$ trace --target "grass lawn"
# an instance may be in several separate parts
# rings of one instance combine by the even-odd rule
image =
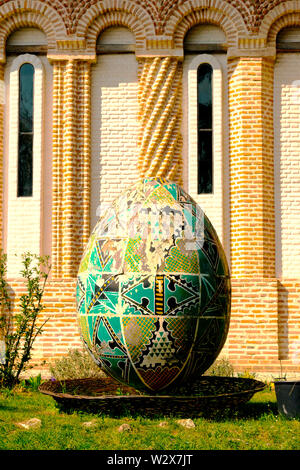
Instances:
[[[140,416],[125,416],[118,418],[113,418],[108,415],[102,415],[83,413],[66,414],[59,411],[53,398],[32,391],[24,390],[12,392],[0,391],[0,450],[7,450],[300,450],[300,420],[289,420],[278,415],[274,390],[267,389],[254,395],[251,401],[236,410],[227,409],[210,416],[194,418],[195,428],[186,429],[177,423],[178,418],[159,416],[151,419]],[[39,417],[42,426],[38,429],[24,430],[17,427],[16,423],[30,419]],[[118,427],[126,422],[132,427],[130,431],[119,432]],[[92,421],[92,426],[88,427],[83,424]],[[166,421],[165,426],[158,426],[162,421]]]

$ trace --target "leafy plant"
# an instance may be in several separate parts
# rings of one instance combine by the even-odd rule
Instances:
[[[53,377],[57,380],[75,379],[82,378],[95,377],[99,377],[105,375],[103,371],[99,368],[93,360],[89,353],[85,350],[73,349],[69,349],[69,350],[66,356],[56,360],[53,364],[50,365],[50,371]]]
[[[223,358],[216,360],[212,365],[205,373],[204,375],[221,376],[229,377],[233,377],[235,373],[234,369],[232,365],[227,358],[223,357]]]
[[[256,374],[253,372],[251,372],[247,370],[246,371],[238,373],[237,372],[237,376],[240,378],[251,379],[256,379]]]
[[[20,374],[28,368],[28,362],[30,361],[34,342],[38,335],[42,333],[44,326],[48,319],[43,322],[39,327],[37,323],[38,317],[44,308],[42,301],[43,296],[50,269],[49,257],[35,255],[28,252],[22,255],[22,262],[23,268],[20,273],[25,281],[26,293],[21,295],[20,299],[19,308],[13,316],[12,312],[11,301],[9,293],[9,288],[6,280],[7,264],[7,256],[1,250],[0,259],[0,328],[5,346],[5,360],[1,361],[0,366],[0,385],[6,387],[12,387],[18,383]]]
[[[115,392],[111,393],[116,395],[119,396],[128,396],[131,394],[128,392],[124,392],[121,387],[118,387]],[[142,392],[137,391],[138,394],[142,394]]]
[[[41,374],[36,375],[38,376],[29,377],[29,378],[22,381],[21,384],[23,387],[28,389],[32,391],[38,391],[38,389],[42,382],[42,379]]]
[[[67,393],[67,388],[65,383],[64,382],[60,382],[61,389],[61,393],[63,393],[63,394]]]

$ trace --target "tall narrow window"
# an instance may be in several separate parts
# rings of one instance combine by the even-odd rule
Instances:
[[[213,70],[211,65],[205,63],[200,65],[197,71],[197,86],[198,120],[198,194],[208,193],[212,193],[213,189],[213,159],[212,144],[213,140],[212,105],[212,76]]]
[[[19,124],[18,147],[18,188],[17,193],[19,197],[24,196],[32,196],[33,188],[33,98],[34,76],[34,68],[32,64],[24,63],[19,70]]]

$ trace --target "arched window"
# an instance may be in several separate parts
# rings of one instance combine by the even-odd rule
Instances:
[[[18,180],[17,193],[18,197],[25,196],[32,196],[33,184],[33,103],[34,81],[34,68],[32,64],[28,63],[24,63],[19,70],[19,122],[18,145]]]
[[[21,254],[28,251],[38,254],[51,254],[52,220],[52,139],[53,132],[52,111],[53,106],[52,99],[53,82],[52,67],[47,57],[48,43],[48,38],[42,30],[32,27],[21,27],[11,33],[6,42],[6,60],[4,78],[4,127],[3,150],[3,229],[2,234],[3,248],[7,254],[7,275],[11,277],[17,276],[22,268],[21,261]]]
[[[198,139],[198,163],[197,167],[198,173],[198,194],[209,194],[213,192],[213,152],[212,148],[213,144],[213,133],[212,110],[212,78],[213,70],[210,64],[204,63],[199,66],[197,72],[197,117]]]
[[[42,246],[42,236],[43,197],[42,184],[43,139],[44,119],[43,107],[44,95],[43,91],[44,85],[44,67],[40,58],[32,54],[23,54],[9,58],[6,71],[8,118],[5,124],[7,131],[5,142],[7,170],[5,195],[5,203],[7,207],[5,240],[8,259],[8,275],[16,275],[20,270],[20,260],[19,255],[26,251],[30,251],[39,254]]]
[[[229,139],[228,109],[227,44],[227,39],[224,31],[217,25],[200,23],[188,30],[184,38],[183,87],[182,112],[183,158],[184,162],[183,173],[184,187],[187,191],[200,206],[212,222],[225,249],[228,259],[230,259],[230,212],[229,189]]]
[[[15,198],[26,197],[40,198],[42,154],[43,126],[44,67],[40,58],[31,54],[22,54],[14,58],[11,63],[9,69],[9,134],[8,138],[9,170],[9,189],[11,196]]]
[[[188,137],[183,142],[184,174],[187,190],[208,216],[216,229],[220,240],[224,243],[224,232],[228,233],[229,208],[228,203],[228,164],[227,141],[227,111],[226,102],[227,98],[225,85],[223,83],[223,71],[226,66],[226,55],[222,53],[214,56],[210,54],[187,54],[184,61],[183,135]],[[226,74],[224,80],[226,85]]]

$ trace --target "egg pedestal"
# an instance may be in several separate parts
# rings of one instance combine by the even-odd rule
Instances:
[[[161,178],[151,178],[139,181],[121,194],[107,209],[94,228],[80,263],[76,291],[77,312],[82,340],[95,361],[107,374],[121,382],[137,389],[155,392],[183,383],[191,382],[205,372],[215,360],[222,348],[226,339],[230,320],[230,279],[228,266],[222,246],[213,227],[199,206],[182,188]]]

